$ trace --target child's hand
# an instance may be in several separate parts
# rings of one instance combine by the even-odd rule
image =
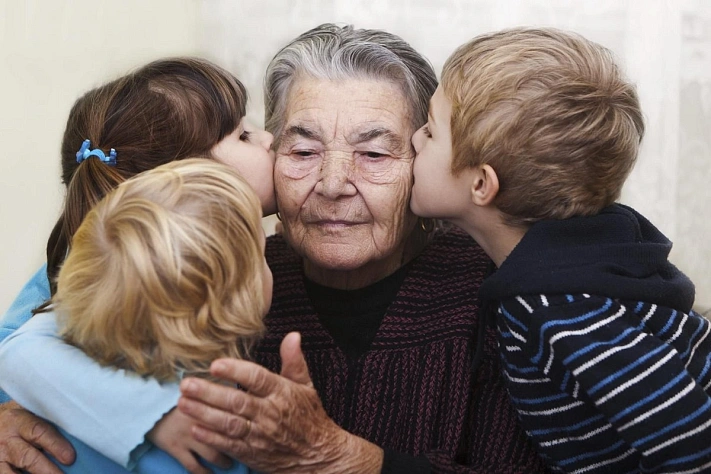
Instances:
[[[232,460],[228,457],[216,450],[195,440],[191,434],[191,427],[197,423],[179,410],[173,409],[159,421],[147,435],[148,440],[161,449],[165,451],[175,458],[192,474],[211,474],[211,471],[198,462],[197,456],[222,468],[227,469],[232,465]]]

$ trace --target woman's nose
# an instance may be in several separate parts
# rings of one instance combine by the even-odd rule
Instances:
[[[356,189],[351,180],[350,174],[353,166],[349,158],[342,156],[328,156],[323,159],[321,166],[319,180],[316,186],[315,191],[327,197],[334,199],[340,196],[349,195],[355,195]]]

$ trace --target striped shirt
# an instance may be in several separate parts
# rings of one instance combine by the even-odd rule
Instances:
[[[587,473],[592,472],[619,473],[638,472],[688,473],[711,472],[711,328],[707,320],[692,311],[688,314],[650,303],[621,300],[585,294],[561,295],[538,295],[503,299],[500,303],[497,319],[499,348],[510,395],[525,429],[551,467],[561,472]]]

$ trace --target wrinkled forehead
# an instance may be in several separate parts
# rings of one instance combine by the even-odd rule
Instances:
[[[410,147],[410,141],[407,134],[399,133],[398,127],[390,127],[386,124],[382,124],[370,121],[356,122],[349,126],[325,127],[319,121],[295,120],[293,124],[287,126],[282,135],[281,148],[289,147],[295,143],[303,141],[319,143],[325,145],[356,147],[368,143],[379,143],[386,149],[395,152],[402,152]]]
[[[404,143],[408,143],[413,132],[411,107],[399,86],[389,81],[352,79],[344,80],[324,80],[309,78],[299,80],[293,85],[288,98],[282,133],[279,139],[280,143],[288,142],[298,138],[317,140],[326,143],[335,141],[352,144],[375,139],[385,140],[392,146],[400,147]]]

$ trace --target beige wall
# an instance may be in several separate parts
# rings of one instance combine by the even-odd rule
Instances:
[[[87,90],[157,57],[179,54],[196,54],[199,0],[0,0],[0,224],[0,312],[4,312],[27,279],[45,261],[44,250],[47,237],[56,219],[63,197],[63,190],[59,178],[59,145],[69,109],[78,96]]]

